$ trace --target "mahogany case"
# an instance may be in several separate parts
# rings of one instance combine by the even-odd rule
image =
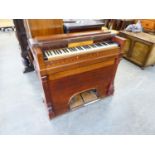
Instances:
[[[37,44],[30,46],[34,57],[34,64],[39,77],[41,82],[45,97],[44,100],[46,102],[48,109],[49,117],[52,118],[71,110],[70,105],[70,101],[74,95],[78,94],[87,90],[96,89],[98,97],[100,98],[114,94],[114,80],[117,68],[120,60],[121,54],[121,50],[124,45],[125,39],[117,36],[112,36],[111,39],[119,44],[119,46],[114,48],[104,49],[106,50],[95,51],[92,53],[86,53],[81,55],[71,56],[71,57],[58,60],[46,61],[43,58],[43,54],[44,44],[38,45]],[[48,41],[48,48],[50,45],[50,41]]]

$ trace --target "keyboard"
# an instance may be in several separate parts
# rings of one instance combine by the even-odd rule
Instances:
[[[49,60],[54,59],[54,60],[59,59],[66,57],[75,56],[73,55],[83,54],[90,53],[106,49],[116,47],[118,47],[118,44],[114,42],[110,41],[105,41],[103,42],[97,43],[89,45],[81,46],[74,47],[68,48],[54,49],[50,49],[46,50],[43,52],[44,58],[45,60]]]

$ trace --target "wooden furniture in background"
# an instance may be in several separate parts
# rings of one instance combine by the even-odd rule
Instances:
[[[124,57],[129,60],[142,67],[143,68],[147,66],[154,65],[155,63],[155,36],[153,35],[142,32],[138,33],[129,32],[125,31],[121,31],[119,35],[125,38],[126,38],[126,43],[124,49]]]
[[[60,34],[64,33],[63,30],[63,20],[61,19],[25,19],[25,25],[28,37],[29,38],[34,38],[40,36],[45,36],[49,35]]]
[[[64,22],[64,29],[65,33],[78,32],[88,31],[95,30],[101,30],[102,26],[104,26],[104,23],[100,21],[96,20],[78,20],[74,21],[70,21],[70,22],[68,21]]]
[[[112,95],[114,91],[114,81],[115,75],[119,62],[121,55],[121,50],[124,44],[125,39],[118,37],[113,33],[109,32],[105,32],[100,30],[101,31],[95,31],[75,33],[61,34],[43,37],[37,37],[30,40],[31,49],[34,57],[34,64],[44,91],[45,96],[44,101],[46,102],[48,109],[49,117],[52,118],[69,111],[72,109],[72,105],[71,101],[74,96],[85,91],[95,89],[99,98],[106,97],[104,96]],[[78,105],[83,103],[79,100]],[[85,94],[86,97],[89,94]]]
[[[26,65],[25,72],[33,71],[33,65],[32,60],[33,62],[33,57],[31,51],[29,50],[28,39],[30,38],[34,38],[40,36],[44,36],[58,34],[62,34],[63,32],[63,20],[59,19],[47,19],[49,20],[41,19],[26,19],[24,20],[20,19],[16,19],[15,18],[14,23],[16,27],[16,34],[21,47],[22,53],[22,58],[23,56],[25,67]]]
[[[151,32],[155,33],[155,19],[145,19],[141,20],[141,23],[143,28],[145,32]]]
[[[23,19],[14,19],[13,21],[15,26],[16,32],[16,36],[18,40],[21,50],[21,55],[23,59],[23,63],[25,67],[24,73],[29,72],[34,70],[33,63],[33,58],[28,45],[28,41],[24,25],[24,23]]]
[[[136,23],[135,22],[135,20],[133,19],[106,19],[105,21],[104,19],[105,25],[108,29],[120,30],[124,30],[128,25]]]

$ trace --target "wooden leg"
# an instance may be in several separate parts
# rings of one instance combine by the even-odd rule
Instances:
[[[51,119],[55,117],[55,113],[52,111],[48,111],[49,115],[50,120]]]
[[[97,93],[99,98],[103,98],[105,95],[105,91],[104,87],[99,87],[95,90],[97,90]]]
[[[113,95],[114,93],[114,86],[113,82],[112,82],[109,87],[107,91],[107,96]]]
[[[146,67],[141,67],[142,70],[146,69],[144,68]]]

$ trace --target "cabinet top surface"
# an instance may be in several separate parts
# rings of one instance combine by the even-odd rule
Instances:
[[[137,38],[142,40],[147,41],[151,43],[155,44],[155,35],[150,34],[142,32],[135,33],[133,32],[124,31],[120,31],[120,33],[125,34],[129,36]]]

